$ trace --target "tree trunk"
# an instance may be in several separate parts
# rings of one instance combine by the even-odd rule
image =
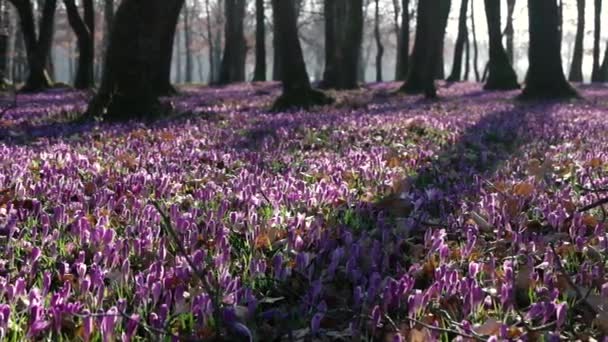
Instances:
[[[158,81],[165,80],[166,52],[170,34],[175,32],[175,27],[180,13],[175,8],[181,8],[183,2],[179,0],[122,0],[116,12],[105,60],[105,66],[101,86],[99,92],[90,102],[87,112],[89,116],[103,116],[109,120],[123,120],[147,118],[160,114],[164,111],[158,100],[160,94]]]
[[[380,31],[380,17],[379,0],[375,0],[375,18],[374,33],[376,44],[376,82],[383,82],[382,69],[382,62],[384,51],[384,47],[382,43]]]
[[[397,62],[395,79],[398,81],[405,81],[407,77],[408,70],[409,64],[409,47],[410,43],[409,36],[410,35],[409,28],[410,23],[409,10],[409,0],[402,0],[401,26],[398,39],[397,50]]]
[[[362,0],[324,0],[325,36],[325,68],[323,77],[322,86],[326,88],[345,89],[353,89],[358,87],[357,76],[357,70],[360,59],[361,47],[363,31],[363,5]]]
[[[74,0],[64,0],[68,21],[74,32],[77,38],[79,54],[78,64],[74,84],[75,88],[80,89],[86,89],[94,87],[94,42],[93,37],[94,31],[94,17],[90,14],[94,13],[93,0],[87,0],[83,1],[83,5],[87,21],[80,16],[78,9]]]
[[[163,46],[161,50],[161,55],[162,62],[159,66],[161,71],[154,73],[157,78],[152,85],[155,89],[155,93],[157,93],[161,96],[169,96],[177,94],[177,91],[171,83],[171,70],[173,53],[174,41],[176,34],[177,26],[181,10],[186,0],[168,0],[166,10],[165,17],[171,22],[163,23],[163,26],[167,26],[168,30],[162,30],[163,36],[159,36],[160,42]]]
[[[272,0],[273,16],[277,46],[280,60],[285,61],[290,61],[289,65],[282,63],[281,68],[283,93],[275,102],[273,109],[278,111],[290,108],[308,108],[312,106],[328,104],[332,101],[321,92],[312,89],[307,72],[298,36],[294,0]]]
[[[603,61],[601,65],[599,73],[600,73],[600,76],[599,81],[602,82],[608,82],[608,39],[606,42],[606,47],[604,53]]]
[[[440,19],[439,23],[440,35],[439,41],[440,45],[438,58],[438,62],[435,64],[436,66],[435,78],[439,80],[445,79],[444,56],[444,45],[446,29],[451,5],[451,0],[442,0],[438,11],[440,12]]]
[[[594,13],[594,31],[593,60],[593,64],[591,80],[593,82],[599,82],[601,78],[600,75],[600,48],[601,26],[601,20],[602,0],[595,0]]]
[[[489,73],[484,89],[489,90],[505,90],[518,89],[517,77],[511,65],[509,64],[508,57],[503,47],[501,37],[501,27],[500,20],[501,16],[500,9],[500,2],[493,0],[485,0],[485,7],[489,36],[489,63],[488,67]]]
[[[174,43],[173,51],[174,57],[173,55],[173,60],[175,60],[174,79],[176,84],[180,84],[183,82],[182,77],[182,51],[181,36],[179,30],[179,26],[176,30],[176,40]]]
[[[471,1],[471,25],[473,41],[473,71],[474,71],[476,83],[480,81],[480,76],[478,66],[478,44],[476,34],[475,18],[474,5],[475,1]]]
[[[253,81],[266,81],[266,55],[265,32],[265,11],[264,0],[256,0],[256,32],[255,61],[255,65]]]
[[[416,32],[414,46],[411,59],[411,66],[407,80],[399,90],[406,93],[413,94],[424,93],[427,98],[432,98],[436,97],[436,91],[434,81],[441,51],[441,46],[442,28],[436,24],[441,22],[443,16],[435,9],[445,7],[445,0],[427,0],[418,2],[418,7],[416,23]]]
[[[208,83],[210,84],[215,83],[216,80],[214,50],[214,39],[213,32],[211,26],[211,15],[209,3],[209,0],[205,0],[206,21],[207,25],[206,25],[208,45],[209,46],[208,53],[209,72],[209,76]]]
[[[574,50],[570,72],[569,77],[569,81],[574,82],[582,82],[583,80],[582,68],[583,52],[583,44],[585,32],[584,33],[585,21],[585,0],[577,0],[577,12],[578,16],[577,23],[577,28],[575,40]]]
[[[114,14],[114,0],[104,0],[104,23],[105,27],[104,38],[105,43],[104,46],[106,49],[109,42],[109,37],[111,32],[111,28],[113,20]]]
[[[226,0],[225,9],[226,22],[225,25],[225,39],[224,54],[222,59],[219,80],[219,84],[226,84],[234,82],[241,82],[245,80],[245,70],[246,44],[243,31],[244,29],[243,24],[245,13],[246,0]]]
[[[8,57],[9,35],[9,19],[7,11],[4,2],[0,0],[0,89],[5,87],[7,84],[6,80],[7,76]]]
[[[190,9],[186,4],[184,7],[183,20],[184,25],[183,30],[184,36],[185,62],[185,83],[192,83],[193,65],[192,57],[191,40],[191,34],[192,36],[190,18],[191,18]]]
[[[21,90],[23,92],[34,92],[43,90],[51,86],[51,81],[46,70],[46,65],[50,52],[54,30],[54,21],[56,6],[56,0],[45,0],[41,15],[39,34],[36,38],[36,31],[34,21],[34,14],[32,4],[29,0],[8,0],[15,6],[20,18],[20,24],[24,39],[29,69],[29,74],[25,84]]]
[[[470,45],[468,35],[467,36],[465,42],[465,67],[463,80],[467,81],[469,80],[470,68]]]
[[[455,46],[453,62],[451,74],[446,81],[455,82],[460,81],[461,79],[463,56],[465,42],[468,34],[467,29],[467,18],[468,0],[461,0],[461,4],[459,16],[459,25],[458,34]]]
[[[579,96],[572,86],[566,80],[562,67],[560,50],[559,21],[559,13],[557,4],[557,0],[546,0],[542,1],[534,0],[528,0],[529,20],[529,38],[530,44],[528,53],[529,57],[529,67],[526,79],[526,84],[521,97],[525,99],[546,98],[565,98]]]
[[[506,40],[506,51],[509,62],[512,66],[514,62],[514,38],[513,15],[515,7],[516,0],[507,0],[507,21],[505,30]]]

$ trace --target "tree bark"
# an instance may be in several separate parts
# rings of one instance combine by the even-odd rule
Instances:
[[[474,7],[475,9],[474,3],[476,2],[472,1],[471,2],[471,26],[473,41],[473,69],[475,76],[475,80],[476,82],[480,82],[480,76],[478,66],[478,45],[476,33],[475,16]]]
[[[382,67],[382,62],[384,51],[384,47],[382,43],[380,29],[380,15],[379,0],[375,0],[375,18],[374,33],[376,44],[376,82],[383,82]]]
[[[438,61],[436,64],[436,71],[435,78],[439,80],[445,79],[444,53],[444,45],[446,29],[451,5],[451,0],[442,0],[438,11],[440,12],[440,19],[439,23],[440,27],[440,36],[439,41],[440,45],[439,52]]]
[[[193,68],[192,51],[191,47],[192,41],[191,22],[190,24],[191,17],[190,8],[185,3],[183,14],[183,20],[184,26],[183,31],[184,35],[185,61],[185,83],[192,83],[193,79]]]
[[[516,0],[507,0],[507,19],[505,31],[506,39],[506,51],[509,62],[512,66],[514,62],[514,38],[513,15],[515,7]]]
[[[599,82],[601,78],[600,73],[600,48],[601,26],[601,18],[602,4],[602,0],[595,0],[594,5],[594,28],[593,63],[591,81],[594,82]]]
[[[226,18],[225,29],[225,37],[224,54],[222,59],[219,80],[219,84],[226,84],[234,82],[241,82],[245,80],[245,59],[247,49],[243,31],[244,29],[243,24],[245,13],[246,0],[226,0],[225,7],[225,14]]]
[[[32,3],[28,0],[9,0],[14,6],[19,14],[21,30],[23,34],[29,69],[29,74],[21,92],[35,92],[43,90],[51,86],[51,81],[46,70],[46,66],[50,52],[54,30],[54,21],[56,6],[56,0],[46,0],[42,8],[42,13],[39,28],[39,34],[36,38],[36,31],[34,21],[34,15]]]
[[[452,69],[451,73],[447,80],[451,82],[456,82],[461,80],[462,69],[463,55],[465,42],[468,34],[467,29],[467,18],[468,0],[462,0],[460,9],[459,18],[459,26],[457,38],[455,46],[453,62]]]
[[[397,49],[397,60],[395,80],[400,81],[405,81],[407,77],[408,70],[409,64],[409,49],[410,41],[409,37],[410,33],[409,28],[410,24],[409,7],[409,0],[402,0],[401,24],[400,29],[398,40]]]
[[[584,47],[583,46],[585,31],[584,33],[585,21],[585,0],[577,0],[577,29],[575,39],[574,51],[570,71],[569,77],[569,81],[574,82],[582,82],[583,80],[582,68],[583,52]]]
[[[8,58],[9,36],[9,21],[8,12],[3,1],[0,0],[0,89],[5,87],[7,84],[7,74]]]
[[[599,81],[602,82],[608,82],[608,39],[606,42],[606,47],[604,53],[603,61],[601,65],[599,73],[600,73]]]
[[[100,90],[90,103],[87,112],[89,116],[102,116],[109,120],[122,120],[150,118],[165,111],[160,104],[158,99],[160,95],[158,82],[165,79],[166,52],[170,33],[174,33],[179,14],[176,8],[180,8],[183,3],[179,0],[122,0],[116,12],[105,60],[105,66]]]
[[[215,83],[216,80],[214,50],[214,40],[213,31],[211,27],[211,15],[209,3],[209,0],[205,0],[206,22],[207,37],[209,49],[208,50],[209,75],[208,83],[210,84]]]
[[[416,32],[414,46],[411,59],[411,67],[406,82],[401,86],[400,91],[411,94],[424,93],[427,98],[436,98],[436,90],[434,81],[441,51],[441,40],[443,28],[436,23],[441,23],[442,15],[435,9],[445,7],[445,0],[428,0],[418,2],[418,7],[416,23]]]
[[[264,0],[256,0],[256,35],[255,58],[255,65],[253,81],[266,81],[266,47],[265,40],[266,36],[265,31],[265,9]]]
[[[559,25],[559,12],[556,0],[528,0],[529,22],[529,38],[530,44],[528,53],[529,67],[526,79],[526,84],[521,96],[525,99],[548,98],[559,98],[578,97],[577,93],[567,81],[564,75],[561,59]]]
[[[68,21],[77,38],[79,54],[78,64],[74,83],[74,87],[78,89],[87,89],[94,87],[94,9],[93,0],[84,0],[83,3],[85,18],[80,16],[78,9],[74,0],[64,0]]]
[[[357,70],[361,57],[360,55],[363,31],[363,5],[362,0],[324,0],[325,38],[325,68],[323,76],[322,87],[326,88],[345,89],[353,89],[358,87],[357,76]]]
[[[517,77],[511,65],[509,64],[508,57],[503,47],[501,37],[501,25],[500,20],[501,16],[500,9],[500,3],[494,0],[485,0],[485,7],[489,36],[489,63],[488,67],[489,73],[484,89],[489,90],[507,90],[518,89],[519,85],[517,81]]]
[[[163,24],[163,26],[167,26],[168,30],[162,30],[163,35],[158,37],[163,45],[161,52],[162,64],[159,65],[160,69],[160,72],[154,73],[157,78],[154,80],[153,85],[155,92],[162,96],[169,96],[177,94],[177,91],[171,83],[171,69],[172,63],[174,42],[176,34],[177,26],[179,19],[179,15],[186,0],[168,0],[166,10],[165,16],[169,22]]]
[[[282,83],[283,93],[275,102],[273,109],[279,111],[291,108],[307,108],[317,105],[322,105],[330,103],[331,99],[327,97],[321,92],[312,89],[307,72],[298,36],[296,17],[296,10],[294,6],[294,0],[272,0],[273,14],[273,20],[275,27],[275,32],[279,58],[283,61],[290,61],[289,65],[285,64],[281,64]]]
[[[470,45],[468,35],[467,36],[465,42],[465,67],[463,80],[467,81],[469,80],[470,68]]]

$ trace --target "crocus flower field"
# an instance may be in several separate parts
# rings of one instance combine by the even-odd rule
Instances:
[[[608,294],[606,212],[600,203],[608,194],[608,87],[593,86],[581,89],[584,101],[523,103],[513,100],[518,92],[488,93],[475,84],[442,86],[438,102],[392,93],[399,85],[388,83],[338,95],[336,104],[307,112],[271,113],[266,110],[281,89],[278,84],[242,84],[224,88],[190,87],[172,100],[178,116],[149,124],[71,123],[71,119],[86,107],[87,94],[55,90],[39,95],[19,95],[17,107],[6,112],[0,120],[0,340],[99,341],[185,340],[286,341],[414,341],[583,340],[608,335]]]

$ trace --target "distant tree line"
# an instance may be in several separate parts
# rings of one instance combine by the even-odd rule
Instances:
[[[73,83],[77,89],[92,89],[96,84],[95,56],[96,12],[102,13],[107,40],[103,48],[103,71],[99,73],[100,82],[96,94],[89,107],[88,114],[113,119],[138,118],[165,111],[158,98],[177,93],[171,82],[171,72],[177,28],[182,20],[184,45],[190,49],[193,38],[190,28],[195,17],[185,0],[123,0],[118,4],[113,0],[61,0],[77,42],[78,60]],[[477,68],[478,49],[473,0],[461,0],[458,12],[458,32],[454,46],[450,74],[444,75],[444,44],[448,19],[452,4],[451,0],[393,0],[396,63],[394,79],[404,81],[399,91],[408,94],[423,94],[431,99],[437,96],[436,79],[445,79],[449,82],[458,82],[468,78],[472,68],[476,80],[482,82],[486,90],[512,90],[520,87],[514,67],[513,16],[516,0],[506,0],[506,23],[501,23],[501,0],[484,0],[485,14],[488,30],[488,62],[481,72]],[[223,25],[223,32],[213,33],[209,0],[196,2],[206,14],[209,74],[209,83],[224,84],[247,81],[246,66],[250,45],[245,37],[245,17],[250,5],[255,11],[255,66],[252,81],[265,81],[267,73],[266,37],[271,32],[273,52],[272,79],[283,82],[283,93],[274,105],[277,110],[293,107],[307,107],[332,102],[323,92],[314,89],[307,71],[299,33],[299,19],[304,8],[304,0],[219,0],[224,15],[216,21]],[[563,31],[562,0],[527,0],[529,28],[528,67],[521,94],[522,98],[570,97],[578,95],[568,81],[581,82],[584,51],[585,17],[586,0],[576,0],[578,17],[574,49],[568,78],[563,70],[561,52]],[[364,58],[363,38],[368,8],[373,8],[373,32],[376,54],[376,82],[384,79],[382,64],[385,50],[381,29],[381,8],[379,0],[321,0],[324,32],[324,46],[324,69],[318,87],[322,89],[354,89],[359,86],[362,62]],[[0,0],[0,79],[5,82],[7,67],[7,37],[8,3],[19,16],[19,38],[23,40],[28,72],[20,91],[36,93],[53,85],[48,69],[56,11],[60,0]],[[608,44],[602,60],[600,53],[602,0],[594,0],[594,36],[592,82],[608,82]],[[193,59],[190,53],[186,53],[184,82],[192,82]],[[272,11],[270,27],[266,11],[269,4]],[[182,59],[178,57],[180,71]]]

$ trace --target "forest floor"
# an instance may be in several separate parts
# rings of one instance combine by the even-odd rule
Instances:
[[[478,84],[441,85],[439,102],[395,94],[398,84],[373,84],[357,91],[334,93],[337,103],[307,112],[269,113],[267,109],[280,90],[279,84],[240,84],[223,88],[187,87],[172,102],[179,115],[152,123],[105,124],[73,122],[86,106],[87,94],[58,90],[36,95],[18,95],[17,107],[6,111],[0,119],[0,340],[17,341],[27,336],[57,340],[168,337],[209,338],[219,331],[235,340],[351,341],[357,335],[364,341],[500,340],[509,339],[575,340],[608,335],[607,213],[601,204],[608,194],[608,87],[581,86],[584,99],[567,102],[517,102],[517,92],[484,92]],[[13,98],[6,94],[1,106],[9,105]]]

